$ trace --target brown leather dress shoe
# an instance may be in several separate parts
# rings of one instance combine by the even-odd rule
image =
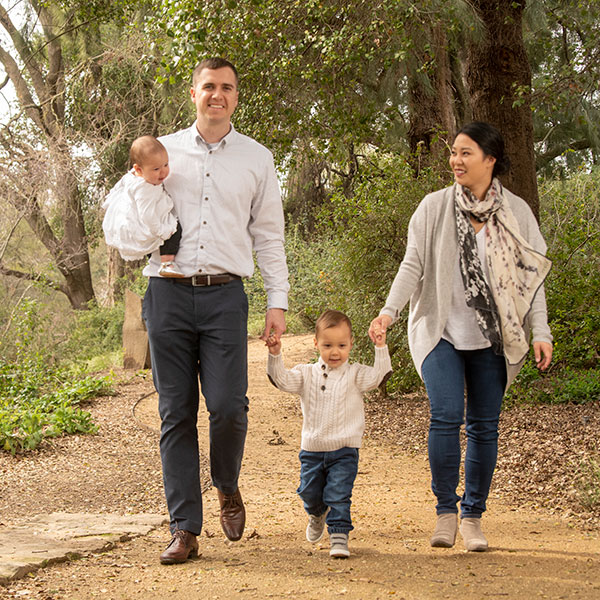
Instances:
[[[163,564],[176,564],[186,562],[190,556],[198,556],[198,548],[197,536],[190,532],[177,529],[173,534],[171,541],[165,550],[160,556],[160,562]]]
[[[221,508],[220,521],[223,530],[227,538],[232,541],[238,541],[242,536],[244,529],[246,516],[244,506],[239,489],[234,494],[230,495],[225,494],[217,489],[217,493]]]

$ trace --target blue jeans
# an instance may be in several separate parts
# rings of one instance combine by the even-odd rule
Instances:
[[[498,423],[507,377],[504,357],[496,355],[490,348],[467,351],[456,350],[452,344],[442,339],[423,362],[422,373],[429,398],[431,414],[428,445],[432,482],[432,490],[437,499],[436,514],[457,513],[457,501],[461,500],[461,517],[479,518],[486,509],[486,503],[497,458]],[[456,494],[461,457],[460,440],[460,428],[464,421],[466,388],[466,424],[467,446],[465,461],[465,489],[462,499]]]
[[[171,531],[177,527],[199,535],[202,525],[202,496],[200,487],[197,418],[199,403],[199,380],[209,414],[210,461],[213,485],[226,494],[233,494],[237,488],[247,429],[247,300],[241,280],[208,287],[188,286],[167,278],[151,277],[143,302],[143,314],[149,337],[154,385],[159,395],[159,411],[161,419],[160,449],[165,493],[170,516]]]
[[[329,507],[329,512],[326,519],[329,533],[347,533],[353,529],[350,512],[351,498],[353,486],[358,470],[359,449],[345,447],[334,451],[320,452],[300,451],[299,456],[301,464],[300,485],[297,492],[303,501],[306,512],[311,515],[321,516]]]

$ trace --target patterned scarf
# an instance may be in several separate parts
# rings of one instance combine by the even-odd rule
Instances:
[[[465,187],[455,184],[455,211],[459,248],[460,268],[464,285],[467,305],[475,309],[478,324],[483,334],[490,342],[495,353],[504,354],[510,364],[518,364],[529,351],[529,343],[523,328],[524,323],[538,289],[543,283],[551,267],[551,261],[531,247],[529,243],[520,235],[517,221],[504,198],[502,184],[494,177],[484,200],[480,201]],[[484,277],[474,230],[470,222],[470,215],[480,222],[487,222],[485,238],[487,263],[490,281],[488,286]]]

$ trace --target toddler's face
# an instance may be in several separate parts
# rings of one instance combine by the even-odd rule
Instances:
[[[153,185],[158,185],[162,183],[169,173],[168,155],[166,151],[159,151],[147,157],[143,165],[134,164],[134,169],[137,175],[143,177],[145,181]]]
[[[331,368],[339,367],[347,361],[352,347],[352,335],[349,327],[345,322],[338,325],[321,330],[315,338],[315,346],[318,350],[323,361]]]

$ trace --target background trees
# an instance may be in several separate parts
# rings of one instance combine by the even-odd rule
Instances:
[[[126,147],[137,134],[169,131],[192,118],[187,96],[189,74],[200,57],[211,54],[226,56],[238,65],[242,76],[242,101],[235,118],[239,128],[273,148],[284,174],[287,207],[291,219],[314,231],[317,211],[338,185],[351,198],[357,178],[378,151],[398,156],[407,153],[416,175],[424,168],[434,167],[444,173],[445,144],[460,124],[474,118],[489,120],[502,128],[514,166],[504,182],[528,201],[537,214],[536,170],[566,172],[583,161],[594,164],[598,151],[598,3],[575,3],[558,0],[467,2],[463,0],[428,0],[417,4],[400,0],[254,0],[199,2],[185,0],[94,2],[31,0],[14,7],[0,5],[2,86],[12,85],[18,99],[0,129],[0,196],[10,214],[0,266],[4,275],[38,282],[65,293],[74,308],[82,308],[94,297],[89,253],[99,236],[99,204],[105,191],[127,167]],[[107,298],[118,292],[115,280],[124,274],[127,266],[112,254]],[[25,222],[39,244],[15,248]]]
[[[5,33],[0,42],[0,64],[5,72],[2,87],[12,85],[16,99],[0,127],[0,196],[5,208],[11,207],[10,221],[5,228],[4,252],[0,258],[0,272],[7,276],[35,282],[64,293],[74,309],[86,308],[95,297],[89,249],[98,241],[100,201],[105,189],[127,169],[127,146],[139,133],[157,133],[161,119],[169,120],[173,127],[177,120],[170,94],[156,83],[156,64],[145,55],[148,39],[124,21],[126,16],[134,20],[143,16],[143,6],[136,2],[118,3],[39,2],[32,0],[7,9],[4,3],[0,7],[0,21]],[[25,246],[16,243],[23,222],[27,223],[35,241]],[[118,276],[124,273],[123,262],[113,252],[110,272]],[[115,288],[110,280],[107,295],[111,295]]]

